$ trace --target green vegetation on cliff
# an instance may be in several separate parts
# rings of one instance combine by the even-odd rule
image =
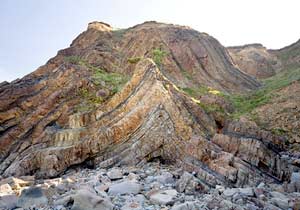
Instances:
[[[88,87],[81,88],[77,91],[77,95],[81,96],[82,102],[75,108],[79,111],[86,111],[91,110],[104,101],[109,97],[120,91],[124,85],[128,80],[128,76],[115,72],[108,72],[101,68],[94,66],[90,64],[86,61],[78,56],[70,56],[65,58],[65,62],[75,65],[81,66],[86,68],[91,71],[91,80],[94,85],[94,88],[86,88]],[[102,96],[98,95],[96,92],[100,90],[102,92]]]
[[[263,85],[262,88],[259,89],[246,94],[236,95],[225,95],[231,101],[235,108],[235,112],[233,113],[233,117],[236,118],[240,117],[242,115],[251,113],[254,109],[260,106],[269,103],[272,98],[276,96],[276,91],[291,84],[292,82],[296,81],[300,81],[300,68],[296,69],[292,69],[281,72],[274,76],[267,79],[261,81]]]

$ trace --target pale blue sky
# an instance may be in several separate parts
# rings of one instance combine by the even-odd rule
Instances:
[[[208,33],[216,38],[223,44],[227,46],[259,42],[270,48],[280,48],[298,40],[300,36],[300,29],[299,25],[300,15],[299,9],[300,7],[299,0],[201,0],[95,0],[0,0],[0,82],[6,80],[10,81],[33,71],[39,66],[44,64],[48,59],[56,55],[57,50],[68,47],[72,40],[80,33],[85,30],[89,22],[97,20],[106,22],[117,28],[128,27],[149,20],[153,20],[190,26],[199,31]]]

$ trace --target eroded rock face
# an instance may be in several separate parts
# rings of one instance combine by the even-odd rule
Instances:
[[[232,58],[234,64],[242,71],[257,78],[261,79],[270,77],[281,71],[285,71],[291,69],[299,67],[300,63],[300,39],[298,41],[290,45],[280,49],[272,50],[267,48],[260,44],[251,44],[240,46],[228,47],[227,49],[229,53]]]
[[[228,92],[245,91],[254,89],[260,85],[253,79],[234,67],[226,50],[213,38],[205,34],[201,34],[189,28],[185,27],[148,22],[123,31],[104,30],[100,27],[110,27],[99,23],[93,23],[88,30],[75,39],[70,48],[61,51],[44,66],[20,80],[0,86],[0,174],[6,177],[11,176],[34,175],[38,177],[56,177],[72,166],[82,164],[92,167],[104,168],[121,165],[135,165],[140,166],[150,160],[158,158],[194,173],[198,180],[187,184],[189,189],[184,190],[196,189],[200,191],[219,184],[234,186],[252,185],[260,181],[271,182],[288,180],[290,171],[279,152],[283,149],[279,140],[269,133],[239,121],[228,124],[226,128],[219,128],[215,119],[200,106],[198,101],[184,94],[178,87],[203,84]],[[133,76],[119,92],[110,88],[111,77],[125,73]],[[155,63],[150,59],[142,59],[137,64],[128,62],[128,58],[137,57],[153,57],[152,53],[158,47],[167,54]],[[82,111],[76,111],[75,107],[79,105],[87,106],[92,104],[92,108]],[[98,76],[103,80],[96,84],[93,79]],[[101,103],[96,103],[98,98],[92,97],[92,93],[101,98]],[[202,97],[206,101],[212,103],[217,100]],[[193,78],[186,78],[185,73],[189,73]],[[100,89],[104,93],[98,95]]]
[[[227,92],[241,92],[255,89],[259,87],[259,83],[254,79],[244,73],[234,66],[230,57],[227,51],[217,40],[205,33],[200,33],[188,27],[176,25],[159,23],[151,21],[126,29],[115,30],[111,31],[95,30],[93,26],[97,28],[99,24],[104,28],[103,23],[91,23],[88,30],[84,32],[75,39],[69,48],[59,52],[59,56],[53,59],[57,62],[63,56],[79,56],[90,64],[115,72],[125,72],[131,75],[135,68],[137,61],[142,58],[151,58],[155,60],[164,75],[179,87],[197,87],[201,85],[209,86]]]
[[[275,75],[276,72],[282,65],[280,60],[275,54],[268,50],[263,46],[259,44],[253,44],[249,45],[232,47],[227,47],[228,51],[234,62],[238,67],[240,69],[246,73],[255,77],[256,78],[266,78]]]
[[[213,186],[217,184],[236,185],[241,186],[262,180],[281,181],[287,178],[288,168],[282,161],[279,153],[264,145],[264,141],[276,145],[276,139],[269,139],[268,134],[261,133],[258,128],[251,128],[251,124],[247,126],[240,123],[228,125],[227,134],[216,134],[217,127],[214,121],[197,103],[177,89],[175,85],[163,76],[159,70],[151,60],[145,60],[140,62],[132,78],[122,90],[97,109],[81,116],[70,116],[64,128],[60,128],[55,125],[49,125],[42,134],[44,143],[29,145],[20,152],[12,153],[2,164],[4,176],[17,176],[34,173],[41,177],[52,177],[58,175],[71,166],[85,162],[102,167],[110,167],[116,165],[140,165],[153,158],[162,158],[167,162],[175,164],[191,171],[195,171],[200,179],[208,186]],[[84,123],[82,118],[89,118],[88,123]],[[75,124],[74,119],[80,120]],[[244,134],[243,128],[247,128]],[[249,138],[245,135],[253,135]],[[237,137],[233,134],[241,136]]]

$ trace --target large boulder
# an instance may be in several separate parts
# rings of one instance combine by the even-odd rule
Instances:
[[[22,192],[18,200],[17,205],[19,207],[25,208],[26,209],[34,207],[42,207],[47,205],[48,203],[48,198],[46,197],[43,189],[39,187],[30,187],[30,188],[22,190]]]

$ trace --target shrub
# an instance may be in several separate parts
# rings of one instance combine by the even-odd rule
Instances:
[[[80,64],[82,61],[80,57],[78,56],[67,56],[69,57],[65,57],[64,60],[66,62],[76,65]]]
[[[274,76],[264,80],[262,80],[263,86],[261,89],[245,94],[235,95],[225,95],[231,101],[235,108],[235,111],[232,116],[235,118],[239,118],[242,115],[247,114],[249,115],[254,109],[258,107],[266,104],[270,102],[273,97],[276,96],[276,91],[291,84],[292,82],[296,81],[300,81],[300,69],[289,69],[278,74]]]
[[[161,67],[163,58],[167,55],[167,52],[164,51],[159,48],[155,48],[154,50],[153,48],[152,55],[153,61],[155,62],[157,66]]]

